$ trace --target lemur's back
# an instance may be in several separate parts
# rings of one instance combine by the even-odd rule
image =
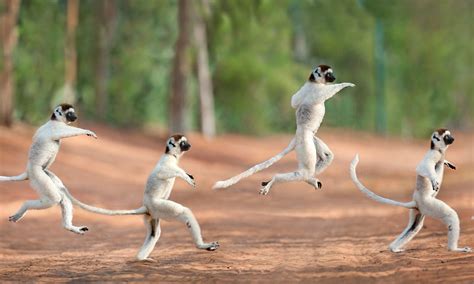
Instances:
[[[51,127],[50,123],[46,123],[37,130],[33,138],[33,141],[29,151],[28,168],[32,166],[39,166],[45,169],[49,167],[54,161],[59,150],[60,144],[59,140],[55,141],[47,140],[45,133],[49,135],[51,131]]]

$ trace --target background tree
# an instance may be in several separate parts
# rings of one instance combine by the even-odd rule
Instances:
[[[108,96],[108,87],[110,72],[110,55],[112,42],[117,26],[117,0],[104,0],[95,2],[98,7],[97,20],[99,24],[98,35],[98,45],[96,69],[96,84],[95,88],[96,96],[96,107],[95,111],[99,119],[104,120],[107,114],[107,107],[109,103]]]
[[[212,81],[209,67],[208,44],[206,28],[206,20],[210,15],[211,12],[208,0],[199,0],[197,1],[193,1],[192,6],[194,33],[194,38],[197,51],[197,73],[199,89],[200,107],[200,117],[201,131],[206,137],[211,138],[215,136],[216,130],[214,108],[214,98]]]
[[[66,33],[66,39],[64,52],[65,60],[65,64],[64,85],[57,95],[56,101],[52,105],[56,105],[64,102],[74,104],[76,103],[76,91],[77,69],[76,33],[76,30],[78,25],[79,15],[79,0],[67,0]]]
[[[2,50],[0,77],[0,125],[10,126],[12,122],[13,104],[13,98],[15,90],[15,87],[13,79],[13,54],[17,41],[18,36],[17,27],[17,19],[20,6],[20,0],[5,0],[0,3],[0,35]]]
[[[191,2],[188,0],[178,0],[178,24],[179,28],[178,37],[175,47],[175,54],[172,72],[171,83],[171,92],[169,114],[169,132],[174,133],[185,133],[188,129],[188,118],[189,118],[187,85],[190,71],[190,56],[189,52],[191,32]]]

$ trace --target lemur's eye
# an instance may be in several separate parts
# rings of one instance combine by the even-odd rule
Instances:
[[[433,135],[433,139],[437,139],[435,140],[440,141],[440,139],[438,137],[434,136]]]
[[[179,145],[184,146],[185,145],[185,141],[183,141],[179,143],[181,144]]]
[[[167,143],[170,145],[174,147],[176,147],[176,146],[171,140]]]

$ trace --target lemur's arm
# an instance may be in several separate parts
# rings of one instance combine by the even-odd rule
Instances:
[[[427,178],[431,181],[433,189],[436,191],[439,190],[440,184],[439,186],[438,176],[435,169],[436,163],[436,155],[440,154],[434,151],[429,151],[425,156],[423,160],[419,163],[416,169],[417,174],[419,174],[419,175]]]
[[[341,83],[339,84],[330,84],[320,85],[318,89],[314,92],[312,93],[311,102],[314,105],[322,103],[335,95],[343,89],[347,87],[354,87],[355,85],[351,83]]]
[[[451,169],[456,170],[456,166],[454,164],[447,160],[444,160],[444,165],[445,165]]]
[[[97,139],[97,135],[93,132],[89,130],[79,128],[70,126],[65,124],[62,124],[54,129],[53,129],[51,137],[52,140],[59,140],[63,138],[67,138],[81,135],[85,135],[93,137]]]
[[[157,177],[161,179],[177,178],[175,177],[177,177],[182,179],[192,186],[195,187],[195,183],[194,178],[192,175],[188,174],[182,169],[178,167],[170,167],[165,170],[161,170],[157,173]]]

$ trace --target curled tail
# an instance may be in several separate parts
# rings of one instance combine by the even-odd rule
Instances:
[[[21,174],[16,176],[0,176],[0,181],[20,181],[27,180],[28,178],[28,176],[26,172],[25,172]]]
[[[87,211],[99,214],[106,215],[112,215],[110,216],[119,215],[142,215],[147,213],[147,210],[145,206],[143,206],[137,209],[131,210],[110,210],[96,207],[85,204],[78,200],[73,197],[69,192],[66,187],[61,187],[61,188],[64,193],[72,202],[74,204]]]
[[[396,201],[386,198],[380,196],[371,191],[362,184],[359,180],[356,174],[356,167],[359,161],[359,158],[357,154],[351,163],[350,167],[350,171],[351,177],[353,181],[359,189],[362,192],[368,197],[373,200],[382,203],[397,206],[403,207],[411,209],[417,209],[416,203],[415,201],[407,202],[405,203]]]
[[[295,139],[293,139],[285,149],[281,152],[268,160],[256,165],[249,169],[233,177],[223,181],[217,181],[213,187],[215,189],[226,188],[237,183],[242,179],[252,175],[260,171],[269,167],[278,161],[295,148]]]

